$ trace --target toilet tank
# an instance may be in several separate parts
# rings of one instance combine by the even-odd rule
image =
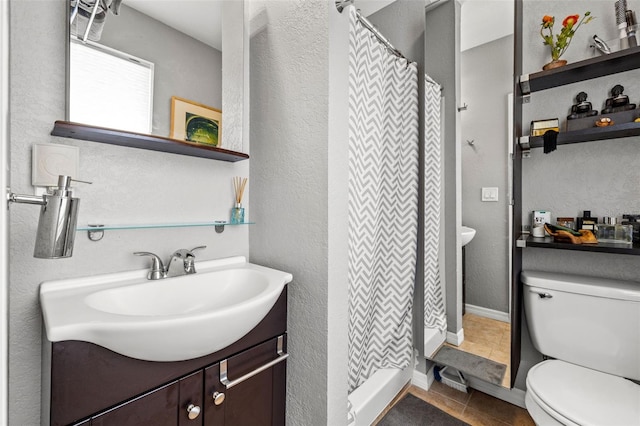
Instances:
[[[534,271],[522,271],[521,276],[526,317],[533,344],[544,355],[623,377],[640,380],[640,282],[625,281]]]

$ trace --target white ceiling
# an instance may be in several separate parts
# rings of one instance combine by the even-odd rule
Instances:
[[[492,41],[513,34],[514,26],[514,0],[458,0],[462,4],[461,11],[461,52],[469,49]]]
[[[192,37],[219,50],[222,50],[221,7],[223,0],[123,0],[123,3]],[[462,5],[461,32],[461,50],[463,51],[508,35],[513,33],[514,0],[458,0]],[[396,0],[354,0],[354,4],[364,16],[368,16],[394,2]],[[431,0],[424,0],[426,6],[437,1]]]
[[[204,43],[217,49],[222,50],[221,12],[222,0],[123,0],[123,3],[159,21]]]

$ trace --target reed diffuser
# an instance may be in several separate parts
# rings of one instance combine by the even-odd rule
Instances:
[[[231,224],[237,224],[244,223],[244,209],[242,206],[242,199],[247,182],[248,179],[235,176],[233,179],[233,183],[235,195],[235,206],[231,210]]]

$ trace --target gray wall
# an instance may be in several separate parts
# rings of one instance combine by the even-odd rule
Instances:
[[[252,261],[269,264],[292,273],[294,278],[289,287],[289,332],[288,349],[293,355],[288,362],[287,395],[287,423],[293,425],[324,424],[343,424],[346,418],[346,326],[346,320],[342,325],[343,332],[337,331],[341,345],[332,342],[330,309],[337,309],[339,317],[346,319],[346,279],[335,286],[329,277],[331,257],[329,249],[334,237],[343,238],[335,235],[332,221],[336,217],[331,204],[342,200],[329,200],[330,190],[336,185],[339,192],[346,181],[329,181],[330,148],[344,140],[334,141],[327,137],[329,130],[329,74],[330,70],[329,33],[330,14],[338,14],[333,3],[320,0],[286,1],[269,0],[256,3],[266,7],[268,27],[251,40],[251,121],[252,153],[251,174],[254,184],[251,195],[255,221],[265,224],[253,227],[250,238],[250,252]],[[332,359],[336,359],[335,368],[327,368]],[[347,16],[336,16],[342,20],[346,26]],[[329,347],[344,349],[329,353]],[[339,218],[344,218],[347,211],[343,208]],[[334,378],[341,378],[344,382],[338,385]],[[333,290],[343,298],[334,297]],[[332,411],[336,403],[342,406]]]
[[[168,136],[170,131],[171,96],[177,96],[222,110],[222,52],[176,30],[126,5],[122,5],[119,15],[108,14],[100,43],[154,63],[153,135]]]
[[[547,209],[552,212],[552,221],[558,216],[578,216],[584,209],[591,210],[594,216],[616,216],[628,212],[640,212],[640,199],[638,191],[640,184],[640,147],[638,137],[559,146],[557,151],[545,155],[541,149],[533,149],[531,158],[523,160],[523,220],[530,220],[530,210]],[[523,252],[523,269],[582,274],[603,277],[640,281],[637,258],[633,256],[525,248]],[[534,119],[559,117],[563,126],[576,94],[583,90],[588,93],[594,109],[601,109],[611,87],[620,82],[636,104],[640,90],[640,71],[631,71],[609,77],[605,77],[532,94],[530,103],[523,106],[524,124]],[[578,31],[565,57],[570,62],[592,57],[593,53],[588,47],[588,40],[594,33],[605,39],[615,38],[615,20],[612,1],[572,1],[545,2],[529,1],[524,3],[523,16],[539,18],[545,14],[553,14],[558,17],[590,10],[597,19]],[[525,19],[523,32],[533,36],[524,39],[523,68],[526,72],[537,72],[549,59],[549,54],[537,35],[538,19]],[[541,358],[533,348],[523,348],[523,358],[518,375],[517,387],[524,389],[526,373],[531,365]],[[638,1],[629,1],[628,7],[637,11],[640,5]],[[531,344],[523,337],[523,347]]]
[[[80,178],[95,182],[90,186],[78,186],[76,194],[81,200],[79,224],[91,222],[124,223],[193,222],[227,218],[233,203],[231,176],[248,176],[249,161],[230,163],[58,138],[50,136],[54,121],[63,119],[65,114],[65,37],[66,1],[39,1],[11,0],[10,5],[10,153],[11,157],[10,184],[13,191],[19,193],[31,193],[31,148],[33,143],[56,142],[80,147]],[[27,205],[11,205],[9,215],[9,405],[9,425],[34,425],[40,423],[41,359],[41,340],[43,336],[38,298],[38,284],[46,280],[146,268],[149,260],[131,255],[136,250],[150,250],[166,258],[174,249],[204,244],[209,247],[199,255],[202,260],[238,255],[248,255],[248,227],[228,227],[222,235],[211,229],[195,228],[119,231],[107,232],[103,240],[97,243],[90,242],[83,233],[78,233],[73,258],[61,260],[45,260],[32,258],[38,218],[38,208]],[[253,214],[248,204],[248,215]]]
[[[465,246],[466,268],[466,303],[505,313],[509,312],[508,252],[510,248],[508,242],[508,215],[509,201],[507,196],[508,168],[508,117],[507,94],[512,92],[513,60],[513,36],[508,36],[465,51],[461,53],[461,102],[469,107],[459,114],[461,125],[462,175],[462,223],[478,231],[472,242]],[[481,187],[499,187],[499,202],[481,202]],[[474,145],[467,144],[468,140],[474,140]]]

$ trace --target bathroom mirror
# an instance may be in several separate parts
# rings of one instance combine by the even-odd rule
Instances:
[[[67,58],[67,121],[165,137],[170,137],[172,122],[172,96],[222,111],[221,148],[237,151],[243,151],[243,115],[248,71],[245,56],[244,2],[228,0],[218,1],[184,0],[179,2],[139,0],[108,0],[99,2],[111,6],[105,10],[99,7],[93,21],[89,12],[96,3],[92,0],[80,1],[79,13],[74,13],[75,0],[70,0],[69,18],[69,46]],[[126,115],[134,115],[132,106],[139,104],[142,111],[133,125],[107,120],[120,111],[127,111]],[[109,96],[105,112],[97,111],[95,107],[78,106],[78,91],[87,99],[87,105],[95,105],[95,99],[105,99]],[[107,58],[106,64],[93,69],[102,55]],[[85,38],[86,22],[92,22],[91,29]],[[113,96],[118,87],[123,87],[124,94]],[[140,93],[135,100],[127,99],[131,93]],[[99,82],[97,75],[104,73],[103,80]],[[78,56],[79,50],[87,53]],[[149,123],[142,124],[146,117]],[[176,114],[175,120],[182,119]]]

